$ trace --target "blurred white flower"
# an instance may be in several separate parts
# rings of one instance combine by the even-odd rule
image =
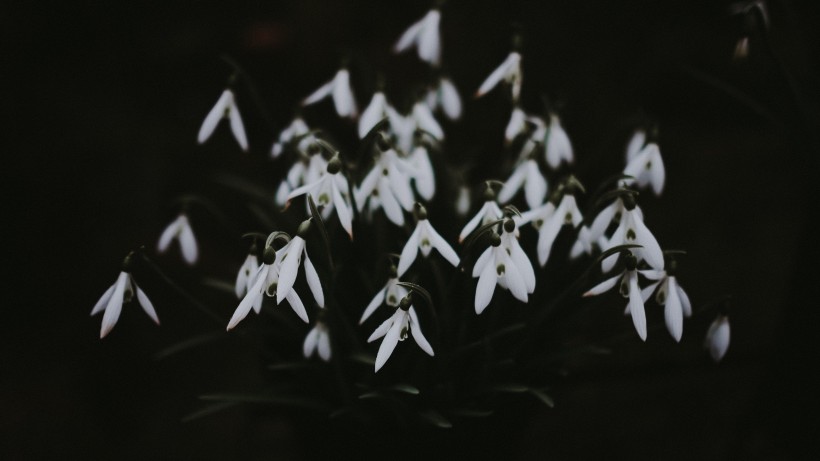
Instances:
[[[504,184],[498,194],[498,199],[499,203],[508,203],[523,185],[527,204],[531,208],[535,208],[542,204],[548,189],[547,181],[541,173],[536,161],[532,157],[521,162],[516,166],[511,175]]]
[[[526,127],[527,115],[519,105],[515,105],[511,113],[510,119],[505,129],[505,142],[508,144],[513,141],[516,137],[524,131]]]
[[[380,338],[384,337],[377,354],[375,365],[375,371],[378,372],[388,360],[399,341],[403,341],[410,334],[421,349],[430,356],[434,356],[434,351],[422,332],[416,312],[406,296],[400,303],[400,307],[397,308],[392,316],[382,323],[371,335],[367,341],[372,342]]]
[[[572,145],[567,134],[563,128],[557,115],[551,113],[550,121],[546,136],[546,161],[549,166],[555,169],[560,165],[562,161],[568,163],[572,163],[574,158]]]
[[[507,57],[484,81],[476,92],[475,97],[480,97],[490,91],[502,80],[511,85],[512,97],[513,102],[517,102],[519,98],[522,83],[521,56],[518,52],[512,51]]]
[[[399,226],[404,225],[404,216],[402,210],[411,211],[413,204],[413,194],[410,185],[410,175],[407,173],[413,171],[413,167],[404,159],[400,158],[395,150],[387,147],[379,156],[370,172],[366,175],[359,187],[354,190],[354,198],[359,209],[364,209],[369,198],[371,205],[377,203],[384,211],[390,221]]]
[[[324,298],[320,280],[314,267],[307,254],[306,243],[301,235],[305,232],[304,222],[300,229],[299,235],[294,236],[287,244],[277,251],[277,259],[280,264],[280,269],[276,297],[278,304],[288,296],[293,289],[292,288],[296,278],[299,266],[304,254],[304,266],[307,282],[316,302],[319,307],[324,307]]]
[[[158,251],[163,254],[169,247],[174,237],[179,241],[182,254],[184,259],[189,265],[193,265],[198,259],[198,246],[188,219],[184,214],[180,214],[173,222],[168,225],[162,233],[158,242]]]
[[[423,256],[427,257],[434,247],[452,266],[458,266],[460,260],[457,254],[453,249],[430,224],[427,218],[426,211],[423,207],[419,206],[417,213],[418,219],[416,227],[403,248],[398,265],[398,275],[402,276],[415,260],[419,249]]]
[[[549,258],[553,244],[561,229],[565,225],[577,226],[581,224],[583,218],[578,208],[574,195],[570,193],[564,193],[557,209],[551,201],[522,214],[521,223],[533,222],[538,229],[539,235],[537,250],[539,264],[544,267]]]
[[[435,86],[431,87],[428,92],[426,98],[426,104],[433,112],[441,108],[449,120],[456,120],[460,119],[462,111],[462,102],[459,94],[455,86],[448,77],[442,76],[438,80]]]
[[[306,337],[303,344],[303,354],[305,358],[309,358],[317,351],[319,356],[325,362],[330,361],[331,355],[330,339],[327,327],[322,321],[318,321],[309,332]]]
[[[705,338],[704,347],[708,349],[711,356],[714,361],[719,362],[725,355],[728,349],[730,342],[730,327],[727,315],[721,314],[713,321],[708,330]]]
[[[631,250],[639,261],[644,260],[654,269],[660,270],[664,269],[663,253],[656,239],[643,222],[642,214],[636,204],[631,194],[626,194],[620,201],[622,206],[609,207],[601,212],[593,223],[593,233],[597,232],[596,223],[603,214],[602,222],[607,220],[607,225],[616,212],[620,212],[620,220],[619,225],[602,250],[605,251],[616,246],[628,244],[636,244],[642,246]],[[617,254],[613,254],[601,261],[603,273],[611,270],[617,261]],[[606,209],[611,210],[605,214],[603,213]],[[602,223],[598,227],[605,227]]]
[[[383,91],[380,90],[375,92],[369,104],[362,113],[358,123],[358,132],[360,138],[364,138],[367,133],[380,121],[384,118],[388,116],[389,111],[395,111],[389,104]]]
[[[392,50],[396,53],[400,53],[408,49],[415,44],[419,58],[435,67],[440,64],[441,56],[441,42],[439,28],[441,13],[436,9],[431,9],[424,17],[409,27],[401,36]]]
[[[104,292],[93,308],[90,315],[95,315],[104,310],[100,334],[101,339],[105,337],[113,328],[117,322],[121,312],[123,304],[132,300],[135,294],[140,305],[147,315],[158,325],[160,323],[154,307],[144,292],[138,287],[131,274],[124,268],[120,273],[115,283]],[[130,260],[130,255],[126,260]]]
[[[248,150],[248,143],[243,123],[233,93],[230,89],[225,89],[215,105],[207,115],[198,133],[198,143],[201,144],[208,140],[214,131],[219,122],[224,118],[228,118],[230,123],[231,130],[236,140],[244,152]]]
[[[342,226],[352,240],[352,215],[351,206],[348,202],[348,183],[346,178],[341,172],[341,161],[335,156],[327,165],[326,173],[317,180],[291,191],[287,197],[287,201],[301,195],[310,194],[316,205],[322,213],[325,219],[334,208]]]
[[[253,280],[253,275],[256,273],[260,266],[255,250],[252,248],[239,270],[237,276],[235,287],[236,296],[241,299],[251,288]]]
[[[413,148],[408,158],[408,162],[413,168],[412,172],[413,173],[412,179],[419,197],[426,201],[432,200],[435,194],[436,186],[433,166],[429,157],[428,147],[422,143]]]
[[[335,110],[339,116],[354,118],[357,114],[357,107],[350,83],[350,78],[349,71],[345,68],[341,68],[336,74],[332,80],[326,83],[316,90],[302,102],[302,106],[313,104],[329,96],[333,99]]]
[[[663,161],[661,157],[658,145],[654,143],[649,143],[637,152],[633,154],[622,173],[635,179],[626,178],[622,181],[627,185],[631,185],[634,183],[640,188],[644,188],[650,184],[655,195],[660,195],[663,189],[665,181],[665,170]]]
[[[526,267],[532,272],[531,264],[522,251],[516,252],[504,245],[500,236],[493,234],[492,244],[480,255],[475,264],[472,273],[473,278],[478,278],[474,303],[476,314],[481,314],[491,300],[497,284],[503,288],[508,289],[515,298],[523,302],[528,302],[529,287],[534,289],[534,272],[530,285]]]
[[[395,267],[391,267],[391,275],[384,287],[379,290],[365,309],[360,319],[359,323],[361,324],[369,318],[375,310],[383,304],[392,307],[398,307],[401,300],[408,294],[408,290],[402,286],[398,285],[399,281]]]
[[[271,157],[276,158],[284,151],[284,147],[292,140],[306,135],[311,131],[302,118],[297,116],[292,121],[286,128],[281,131],[277,140],[273,145],[271,151]]]

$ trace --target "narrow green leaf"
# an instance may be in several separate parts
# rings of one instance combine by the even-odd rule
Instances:
[[[450,412],[458,416],[472,418],[478,418],[491,416],[494,413],[493,410],[476,409],[466,408],[460,409],[454,409]]]
[[[202,284],[207,287],[213,288],[219,291],[224,292],[228,294],[235,295],[235,283],[215,278],[210,277],[202,278]]]
[[[272,394],[268,393],[251,393],[247,394],[233,393],[226,393],[222,394],[209,394],[200,396],[199,399],[207,401],[216,401],[240,403],[247,403],[294,407],[318,410],[322,410],[326,409],[325,405],[313,400],[293,396]]]
[[[221,339],[226,338],[227,336],[224,331],[215,331],[197,335],[167,347],[161,350],[154,355],[155,360],[162,360],[183,351]]]
[[[419,411],[419,416],[425,421],[436,427],[443,428],[447,429],[452,428],[452,423],[440,413],[435,410],[430,409]]]
[[[359,363],[371,367],[375,366],[375,356],[371,354],[365,353],[358,353],[352,354],[347,358],[353,362]]]
[[[530,393],[547,406],[547,407],[552,408],[554,407],[554,402],[551,396],[540,390],[536,389],[529,389],[529,393]]]
[[[518,384],[512,383],[504,383],[495,385],[490,388],[492,391],[510,393],[522,393],[526,392],[530,389],[526,386]]]
[[[325,247],[329,265],[331,272],[335,271],[333,260],[331,254],[332,254],[329,236],[323,220],[310,193],[306,193],[311,214],[319,229]]]
[[[390,389],[412,395],[416,395],[420,394],[420,390],[414,386],[407,384],[396,384],[387,388]]]
[[[364,393],[358,396],[358,399],[364,400],[369,399],[383,399],[387,397],[384,394],[379,391],[374,391],[370,392]]]
[[[236,406],[239,404],[236,402],[219,402],[214,404],[208,405],[196,411],[185,416],[181,420],[181,422],[185,423],[193,421],[228,409]]]

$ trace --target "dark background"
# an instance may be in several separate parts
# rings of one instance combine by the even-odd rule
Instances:
[[[301,459],[317,441],[290,426],[287,413],[263,417],[244,407],[189,423],[178,421],[199,407],[198,394],[253,386],[260,379],[256,361],[232,338],[159,362],[153,354],[176,339],[215,328],[155,280],[146,286],[164,324],[158,329],[134,306],[126,306],[115,330],[104,342],[98,339],[100,317],[87,317],[96,299],[115,279],[122,256],[142,243],[149,247],[176,210],[168,204],[179,193],[206,188],[199,174],[220,167],[262,177],[281,175],[282,164],[263,160],[274,136],[290,118],[297,102],[334,73],[342,56],[351,52],[353,81],[361,107],[370,96],[376,68],[408,88],[424,71],[413,55],[391,56],[388,49],[404,28],[425,14],[427,2],[302,1],[275,2],[63,3],[4,3],[1,15],[5,117],[3,141],[6,246],[6,291],[0,335],[0,458],[185,459]],[[532,419],[524,432],[490,434],[510,444],[510,459],[798,459],[816,456],[817,287],[817,234],[809,224],[817,210],[818,102],[817,6],[812,2],[770,1],[771,27],[767,38],[759,29],[752,36],[749,60],[737,63],[730,59],[744,22],[728,14],[727,2],[699,1],[490,2],[450,1],[443,11],[444,62],[466,101],[467,119],[454,132],[453,144],[465,147],[455,155],[475,162],[473,181],[494,174],[492,159],[509,112],[499,91],[477,102],[466,98],[506,55],[515,26],[525,34],[523,102],[530,111],[541,110],[539,91],[563,102],[563,121],[576,149],[578,175],[591,185],[621,167],[623,147],[638,115],[647,114],[660,123],[662,152],[667,166],[667,188],[661,199],[648,199],[645,208],[662,245],[689,250],[679,279],[697,306],[731,293],[732,344],[724,361],[715,366],[699,348],[710,316],[687,322],[681,345],[658,333],[645,344],[629,343],[595,366],[568,377],[554,409]],[[264,110],[246,102],[242,108],[251,144],[250,156],[240,157],[224,129],[206,147],[195,146],[196,130],[232,71],[219,57],[224,52],[240,63],[257,84]],[[232,277],[242,256],[239,243],[203,254],[206,267],[224,278]]]

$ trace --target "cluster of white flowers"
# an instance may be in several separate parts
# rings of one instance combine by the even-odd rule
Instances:
[[[517,146],[514,165],[507,181],[487,180],[482,207],[465,223],[457,239],[468,251],[477,242],[490,242],[476,258],[470,274],[477,279],[474,301],[475,314],[480,314],[491,304],[497,285],[525,304],[536,291],[536,270],[518,239],[529,224],[537,234],[536,257],[541,268],[547,265],[562,229],[576,235],[569,257],[610,251],[601,262],[602,273],[613,271],[620,257],[625,270],[588,290],[584,296],[598,295],[616,286],[629,301],[626,308],[641,339],[647,340],[647,324],[644,304],[655,293],[656,304],[663,306],[667,328],[676,342],[682,338],[683,319],[692,315],[692,305],[676,279],[674,259],[666,265],[663,251],[647,225],[635,199],[637,189],[650,188],[658,196],[666,183],[664,165],[656,139],[639,128],[628,143],[622,178],[608,196],[612,202],[586,221],[575,197],[585,189],[572,175],[557,175],[574,162],[573,146],[556,113],[528,114],[521,105],[523,73],[521,52],[516,49],[484,80],[475,94],[478,98],[503,83],[509,86],[513,110],[503,134],[507,146]],[[398,279],[407,276],[420,251],[426,259],[434,249],[456,269],[465,262],[433,225],[422,202],[431,202],[436,196],[436,176],[429,154],[446,140],[437,113],[456,121],[462,114],[462,101],[452,79],[439,73],[442,53],[439,29],[442,13],[434,8],[401,35],[393,50],[399,53],[415,47],[421,60],[431,65],[439,76],[413,104],[409,112],[402,113],[390,104],[382,88],[377,89],[361,115],[352,89],[350,72],[343,66],[334,77],[303,100],[303,107],[331,97],[338,117],[357,120],[358,137],[369,142],[372,165],[356,164],[358,171],[367,171],[356,183],[337,149],[298,115],[279,133],[269,153],[274,158],[294,158],[273,199],[281,207],[304,195],[308,214],[315,207],[324,223],[334,213],[352,241],[355,221],[371,222],[382,212],[394,226],[404,227],[411,212],[416,222],[385,285],[365,308],[358,323],[365,323],[384,303],[394,312],[374,330],[366,342],[383,338],[374,362],[376,372],[384,366],[399,342],[411,335],[422,351],[434,357],[433,348],[424,335],[414,304],[414,290]],[[235,294],[241,299],[226,327],[231,331],[253,310],[259,314],[266,298],[274,298],[277,305],[285,299],[300,319],[310,324],[308,312],[294,285],[301,265],[319,313],[302,346],[305,358],[317,353],[322,360],[331,360],[332,323],[322,320],[327,310],[321,280],[308,255],[305,237],[316,215],[303,222],[293,238],[282,232],[272,232],[262,249],[253,246],[236,277]],[[124,269],[116,284],[103,295],[91,314],[105,309],[101,336],[106,336],[118,318],[122,303],[135,292],[145,311],[157,322],[152,305]],[[197,141],[206,142],[222,118],[229,118],[231,131],[242,150],[248,151],[248,143],[233,91],[227,88],[202,124]],[[193,265],[198,259],[197,243],[186,214],[181,214],[159,237],[159,252],[165,252],[174,238],[179,241],[185,261]],[[711,355],[720,360],[728,345],[728,324],[724,317],[710,331]],[[470,208],[468,188],[461,187],[456,207],[462,215]],[[520,212],[509,204],[523,188],[527,210]],[[639,276],[652,282],[640,288]],[[560,178],[552,186],[547,177]]]

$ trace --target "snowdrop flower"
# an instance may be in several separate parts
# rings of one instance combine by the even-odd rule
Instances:
[[[683,317],[690,317],[692,313],[690,300],[678,283],[674,275],[676,264],[672,259],[667,270],[641,270],[640,273],[653,282],[642,290],[642,298],[645,303],[657,289],[655,299],[658,304],[664,307],[664,314],[666,326],[671,336],[679,343],[682,336],[683,324]]]
[[[504,215],[496,200],[496,195],[490,184],[487,183],[484,194],[485,202],[477,213],[464,227],[459,235],[458,240],[460,243],[476,229],[480,227],[501,219]]]
[[[313,104],[329,96],[332,97],[337,114],[341,117],[355,117],[357,113],[357,107],[350,83],[349,71],[345,68],[341,68],[336,74],[332,80],[324,84],[305,99],[302,103],[303,106]]]
[[[462,109],[462,103],[458,92],[455,86],[449,78],[445,77],[440,77],[436,85],[430,88],[426,97],[426,104],[433,112],[441,108],[449,120],[457,120],[461,117]]]
[[[546,145],[546,160],[548,165],[553,168],[557,168],[562,161],[569,163],[573,163],[573,149],[571,143],[567,134],[564,130],[557,115],[551,114],[545,145]]]
[[[663,189],[665,181],[665,169],[660,153],[658,145],[654,143],[649,143],[636,153],[632,154],[633,156],[628,162],[623,172],[626,175],[630,176],[635,179],[628,178],[624,180],[625,185],[630,185],[634,183],[641,188],[651,185],[653,191],[656,195],[660,195]]]
[[[622,199],[623,207],[620,214],[620,223],[605,247],[603,251],[619,245],[630,244],[636,244],[642,247],[631,249],[638,260],[644,260],[653,268],[661,271],[664,267],[663,253],[655,238],[643,222],[643,218],[636,205],[632,194],[625,194]],[[617,253],[606,258],[602,262],[602,272],[609,272],[617,261]],[[595,227],[595,221],[592,226]]]
[[[287,202],[298,196],[308,194],[313,198],[317,206],[325,215],[329,215],[331,210],[335,209],[340,222],[352,240],[352,212],[348,200],[348,181],[341,172],[341,161],[335,155],[327,164],[326,173],[313,183],[307,184],[292,191],[287,197]]]
[[[248,150],[248,143],[243,123],[233,93],[230,89],[225,89],[215,105],[207,115],[198,133],[198,143],[201,144],[208,140],[214,131],[219,122],[224,118],[228,118],[230,123],[231,130],[237,142],[244,152]]]
[[[396,266],[391,266],[390,271],[390,275],[387,282],[383,288],[379,290],[365,309],[359,322],[360,325],[369,318],[376,309],[382,305],[382,303],[394,308],[399,306],[400,300],[407,296],[408,290],[404,287],[398,284],[399,282]]]
[[[426,201],[431,201],[435,193],[435,179],[433,167],[428,154],[428,146],[424,144],[418,144],[412,151],[408,158],[408,162],[413,168],[414,174],[412,178],[417,192],[420,197]]]
[[[284,147],[292,140],[306,135],[311,131],[302,118],[297,116],[292,121],[285,129],[281,131],[277,140],[273,145],[271,152],[272,158],[277,158],[284,151]]]
[[[417,315],[412,305],[411,296],[409,295],[401,299],[398,307],[392,316],[382,323],[370,336],[367,341],[372,342],[380,338],[384,337],[377,354],[375,365],[375,371],[378,372],[383,366],[389,358],[399,341],[404,341],[410,333],[421,349],[430,356],[434,356],[434,351],[422,332]]]
[[[326,362],[330,361],[331,355],[330,340],[327,326],[321,321],[317,321],[314,327],[310,330],[303,343],[303,353],[305,358],[310,358],[314,353],[318,352],[319,357]]]
[[[707,332],[704,344],[704,347],[708,349],[711,356],[714,361],[719,362],[725,355],[728,349],[730,341],[730,327],[728,317],[721,313],[711,324]]]
[[[514,140],[518,135],[525,131],[526,127],[527,115],[519,105],[515,105],[513,108],[510,119],[505,130],[505,142],[508,144]]]
[[[472,276],[479,279],[477,285],[475,297],[475,312],[480,315],[489,303],[494,293],[496,284],[510,291],[515,298],[523,302],[528,302],[528,294],[534,290],[535,279],[531,264],[522,251],[513,251],[503,244],[503,238],[493,232],[491,244],[478,258],[473,269]],[[511,234],[515,228],[514,223],[510,218],[504,221],[503,232]]]
[[[443,140],[445,135],[443,130],[438,122],[434,117],[429,106],[422,101],[414,103],[411,116],[416,125],[416,129],[425,131],[438,140]]]
[[[465,186],[461,186],[458,191],[458,195],[455,204],[455,210],[458,216],[462,217],[466,216],[470,208],[471,202],[470,192],[469,188]]]
[[[238,306],[228,323],[227,330],[233,329],[253,309],[257,314],[261,312],[264,296],[273,297],[277,295],[280,278],[282,251],[284,247],[277,252],[272,246],[266,246],[263,256],[263,264],[255,271],[252,284]],[[289,289],[285,297],[293,310],[306,324],[309,320],[304,305],[295,290]]]
[[[582,295],[585,297],[592,296],[601,294],[609,290],[618,285],[622,296],[629,299],[625,314],[631,315],[636,330],[640,338],[645,342],[647,335],[647,327],[644,303],[638,283],[637,259],[631,252],[627,251],[625,256],[625,269],[623,273],[611,278],[605,280],[592,288]]]
[[[304,255],[304,265],[307,282],[316,302],[319,307],[324,307],[324,300],[322,288],[318,274],[308,256],[304,238],[310,227],[310,220],[306,220],[301,224],[297,233],[288,243],[277,252],[277,259],[280,263],[280,271],[276,296],[277,304],[281,303],[293,290],[292,288],[297,275],[298,268],[301,262],[302,255]]]
[[[117,322],[121,312],[123,304],[132,300],[135,294],[140,305],[147,315],[158,325],[160,323],[154,307],[144,292],[137,285],[130,272],[131,268],[133,253],[127,256],[123,262],[122,269],[115,283],[104,292],[93,308],[90,315],[95,315],[101,311],[105,311],[103,316],[100,334],[101,339],[105,337],[113,328]]]
[[[362,113],[358,123],[358,132],[360,138],[364,138],[371,129],[381,120],[388,116],[388,114],[396,111],[389,104],[383,91],[380,90],[375,92],[369,104]]]
[[[516,51],[512,51],[502,63],[484,81],[476,92],[475,97],[480,97],[490,91],[502,80],[511,85],[512,91],[512,99],[515,103],[519,99],[522,81],[521,60],[521,55]]]
[[[557,208],[551,201],[522,214],[521,223],[534,221],[539,231],[539,237],[537,245],[537,250],[539,263],[543,268],[549,258],[553,244],[561,229],[565,225],[571,225],[576,228],[583,220],[573,193],[566,191],[563,196]]]
[[[420,59],[436,67],[440,64],[441,54],[441,42],[439,28],[441,13],[436,9],[431,9],[423,18],[412,25],[403,33],[392,50],[396,53],[400,53],[405,51],[415,44]]]
[[[535,208],[541,205],[547,192],[548,185],[546,180],[541,173],[536,162],[532,157],[521,162],[516,166],[511,175],[498,193],[498,201],[501,203],[508,203],[523,185],[524,188],[526,201],[530,208]]]
[[[260,266],[257,256],[256,244],[254,244],[250,248],[249,253],[241,266],[237,275],[235,286],[235,291],[237,298],[242,298],[251,288],[253,280],[253,275],[256,273]]]
[[[354,190],[354,197],[359,209],[364,209],[365,202],[369,199],[372,207],[375,203],[382,207],[386,215],[390,221],[399,226],[404,225],[404,217],[402,209],[410,211],[413,205],[413,195],[410,185],[410,176],[406,173],[413,170],[412,166],[398,156],[397,152],[384,142],[379,142],[379,148],[381,152],[371,171],[367,174],[358,188]],[[378,199],[377,203],[374,199]]]
[[[312,144],[304,155],[300,156],[299,160],[293,163],[286,176],[279,186],[275,196],[275,203],[280,206],[285,206],[287,202],[289,194],[295,189],[305,184],[313,183],[317,181],[326,173],[328,161],[320,154],[320,151],[316,144]]]
[[[166,251],[174,238],[178,239],[184,260],[191,266],[198,260],[198,246],[191,227],[186,215],[180,214],[177,219],[167,226],[161,235],[158,244],[158,250],[161,254]]]
[[[416,204],[416,210],[417,222],[416,227],[403,248],[398,265],[398,276],[403,275],[416,259],[417,253],[419,249],[424,257],[428,256],[433,248],[437,249],[440,254],[453,266],[458,266],[460,260],[457,254],[432,226],[427,219],[427,213],[425,208],[419,204]]]

